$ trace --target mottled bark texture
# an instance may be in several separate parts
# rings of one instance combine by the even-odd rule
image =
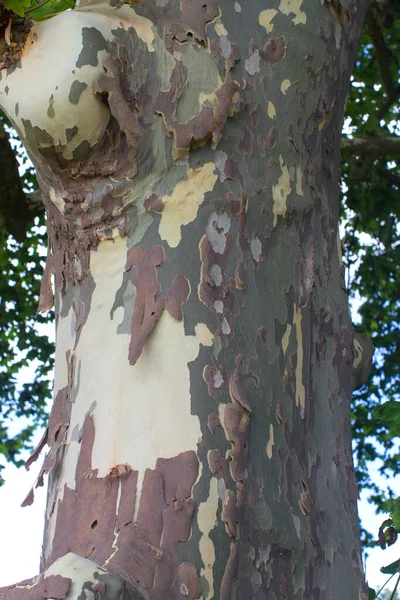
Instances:
[[[363,0],[320,1],[308,0],[144,0],[115,9],[99,1],[32,27],[21,62],[1,72],[0,100],[25,142],[37,170],[48,216],[49,252],[42,288],[41,309],[49,309],[54,299],[50,280],[54,275],[57,322],[55,401],[43,443],[50,446],[37,484],[48,474],[50,479],[40,585],[55,573],[60,576],[49,595],[22,585],[0,592],[0,598],[81,598],[80,588],[95,589],[99,598],[137,597],[152,600],[346,599],[365,598],[360,550],[349,424],[354,349],[338,239],[339,154],[344,103],[366,4]],[[71,564],[84,558],[91,562],[80,580]]]

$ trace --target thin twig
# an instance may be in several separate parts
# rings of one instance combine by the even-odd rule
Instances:
[[[393,573],[383,585],[379,590],[376,595],[376,598],[378,598],[381,592],[394,576],[397,573]]]
[[[394,588],[389,600],[393,600],[395,596],[397,588],[399,584],[400,579],[400,575],[399,573],[395,587],[396,588]]]

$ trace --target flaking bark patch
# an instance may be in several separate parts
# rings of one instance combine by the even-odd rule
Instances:
[[[178,320],[182,320],[183,316],[182,309],[183,304],[188,298],[190,293],[190,289],[189,284],[187,280],[182,274],[177,274],[174,278],[167,297],[166,303],[166,307],[168,311],[174,318]]]
[[[55,600],[63,600],[67,598],[72,582],[70,578],[66,578],[59,575],[53,575],[46,577],[42,575],[39,579],[39,581],[35,578],[18,583],[18,586],[12,586],[0,589],[0,600],[44,600],[48,599]]]
[[[144,206],[149,210],[153,211],[157,213],[161,213],[163,211],[164,207],[164,203],[162,199],[155,194],[153,193],[150,197],[145,200]]]
[[[68,385],[60,390],[56,394],[50,415],[48,425],[44,434],[36,449],[26,463],[26,467],[28,470],[32,463],[36,461],[45,445],[49,445],[50,449],[46,455],[35,484],[22,504],[22,506],[28,506],[34,502],[34,488],[40,487],[44,485],[44,476],[50,473],[59,457],[59,451],[66,445],[71,416],[72,402],[71,396],[73,381],[73,359],[68,351],[67,353],[68,373]]]
[[[0,70],[10,68],[16,65],[20,59],[32,27],[34,23],[28,18],[19,16],[7,9],[2,4],[0,7]]]
[[[157,298],[160,290],[160,286],[158,282],[156,267],[161,265],[164,260],[165,254],[162,246],[155,246],[145,253],[139,248],[133,248],[128,251],[126,266],[128,272],[132,267],[136,267],[136,278],[135,282],[136,290],[136,295],[131,328],[131,340],[129,348],[129,361],[132,366],[136,363],[141,353],[147,338],[155,326],[165,306],[166,298],[162,297]]]
[[[239,109],[240,104],[239,87],[228,73],[224,83],[215,92],[216,103],[214,107],[202,105],[199,114],[193,117],[186,123],[179,123],[176,114],[178,102],[187,81],[187,77],[184,67],[178,62],[170,78],[170,86],[168,91],[159,91],[155,103],[155,109],[158,114],[162,115],[168,132],[172,135],[174,147],[174,158],[187,158],[190,148],[205,144],[210,139],[215,148],[222,136],[223,129],[226,119]]]
[[[160,246],[155,246],[145,253],[139,248],[133,248],[128,251],[126,266],[127,272],[134,266],[136,270],[136,276],[135,280],[136,294],[131,326],[131,340],[129,348],[129,361],[131,365],[135,365],[142,351],[148,336],[151,334],[165,307],[176,320],[183,320],[182,306],[189,296],[190,288],[187,279],[181,274],[177,274],[173,280],[167,296],[158,296],[160,289],[156,268],[164,262],[165,254],[164,249]]]
[[[138,142],[140,138],[144,133],[144,129],[140,124],[137,114],[138,109],[135,97],[131,90],[124,89],[124,85],[121,81],[121,68],[117,61],[108,55],[103,62],[104,74],[99,77],[94,86],[94,92],[100,94],[106,94],[108,103],[111,113],[118,123],[120,131],[125,134],[132,161],[130,168],[129,176],[134,177],[137,171],[136,164],[136,154]]]
[[[58,506],[54,545],[45,565],[46,569],[58,558],[70,552],[87,557],[111,571],[120,573],[128,583],[140,586],[150,600],[180,599],[182,595],[194,600],[199,597],[199,583],[195,567],[188,563],[179,563],[177,555],[178,544],[189,539],[194,506],[192,488],[198,476],[198,460],[194,452],[186,452],[169,459],[158,459],[155,470],[147,469],[144,479],[137,519],[133,522],[134,504],[139,501],[137,494],[137,473],[128,465],[118,465],[105,477],[100,478],[91,466],[91,457],[95,434],[92,417],[88,415],[83,426],[81,447],[76,471],[74,491],[65,485],[63,497]]]
[[[166,29],[166,41],[167,48],[171,46],[173,41],[176,40],[180,43],[193,39],[205,45],[207,42],[206,25],[219,15],[219,9],[217,0],[209,0],[202,2],[193,2],[193,0],[182,0],[180,6],[182,12],[179,19],[168,25]]]

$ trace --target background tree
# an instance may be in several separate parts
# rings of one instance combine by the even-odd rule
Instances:
[[[400,600],[399,594],[398,594],[396,590],[394,593],[390,590],[384,590],[379,596],[379,598],[382,600]]]
[[[16,464],[21,464],[19,453],[25,448],[30,448],[31,434],[37,426],[43,427],[47,418],[46,401],[51,397],[51,386],[49,378],[53,365],[53,345],[46,333],[38,331],[38,325],[53,322],[53,312],[38,313],[39,292],[46,250],[46,237],[44,225],[44,210],[37,191],[37,185],[33,167],[26,164],[27,159],[15,134],[4,115],[0,114],[0,299],[0,350],[1,354],[0,377],[0,453]],[[19,433],[15,434],[17,418],[21,424]],[[12,422],[14,423],[12,436],[8,432]]]
[[[371,374],[367,384],[353,394],[353,434],[358,482],[362,490],[367,488],[372,491],[371,498],[378,508],[386,510],[384,500],[393,495],[390,485],[382,490],[370,479],[369,466],[374,460],[379,459],[380,471],[389,479],[398,474],[400,457],[398,441],[400,432],[399,422],[400,360],[400,256],[399,195],[400,173],[399,167],[400,145],[399,130],[400,62],[400,2],[372,1],[365,22],[346,109],[346,137],[342,143],[342,179],[344,186],[342,209],[342,217],[345,221],[345,234],[342,241],[347,272],[346,284],[352,298],[363,301],[359,310],[360,320],[356,328],[372,338],[376,350]]]

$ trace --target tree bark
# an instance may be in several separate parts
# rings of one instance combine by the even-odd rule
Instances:
[[[117,9],[97,1],[32,27],[20,64],[1,73],[0,102],[19,132],[36,167],[47,211],[50,246],[42,287],[41,310],[52,306],[51,278],[54,274],[57,323],[55,397],[43,445],[49,445],[37,486],[48,473],[50,480],[40,580],[1,591],[0,598],[39,597],[78,598],[85,588],[108,598],[188,599],[366,599],[362,569],[350,435],[350,398],[352,390],[353,338],[338,240],[339,157],[344,104],[367,1],[349,0],[345,3],[281,0],[268,9],[264,1],[199,0],[143,0]]]

